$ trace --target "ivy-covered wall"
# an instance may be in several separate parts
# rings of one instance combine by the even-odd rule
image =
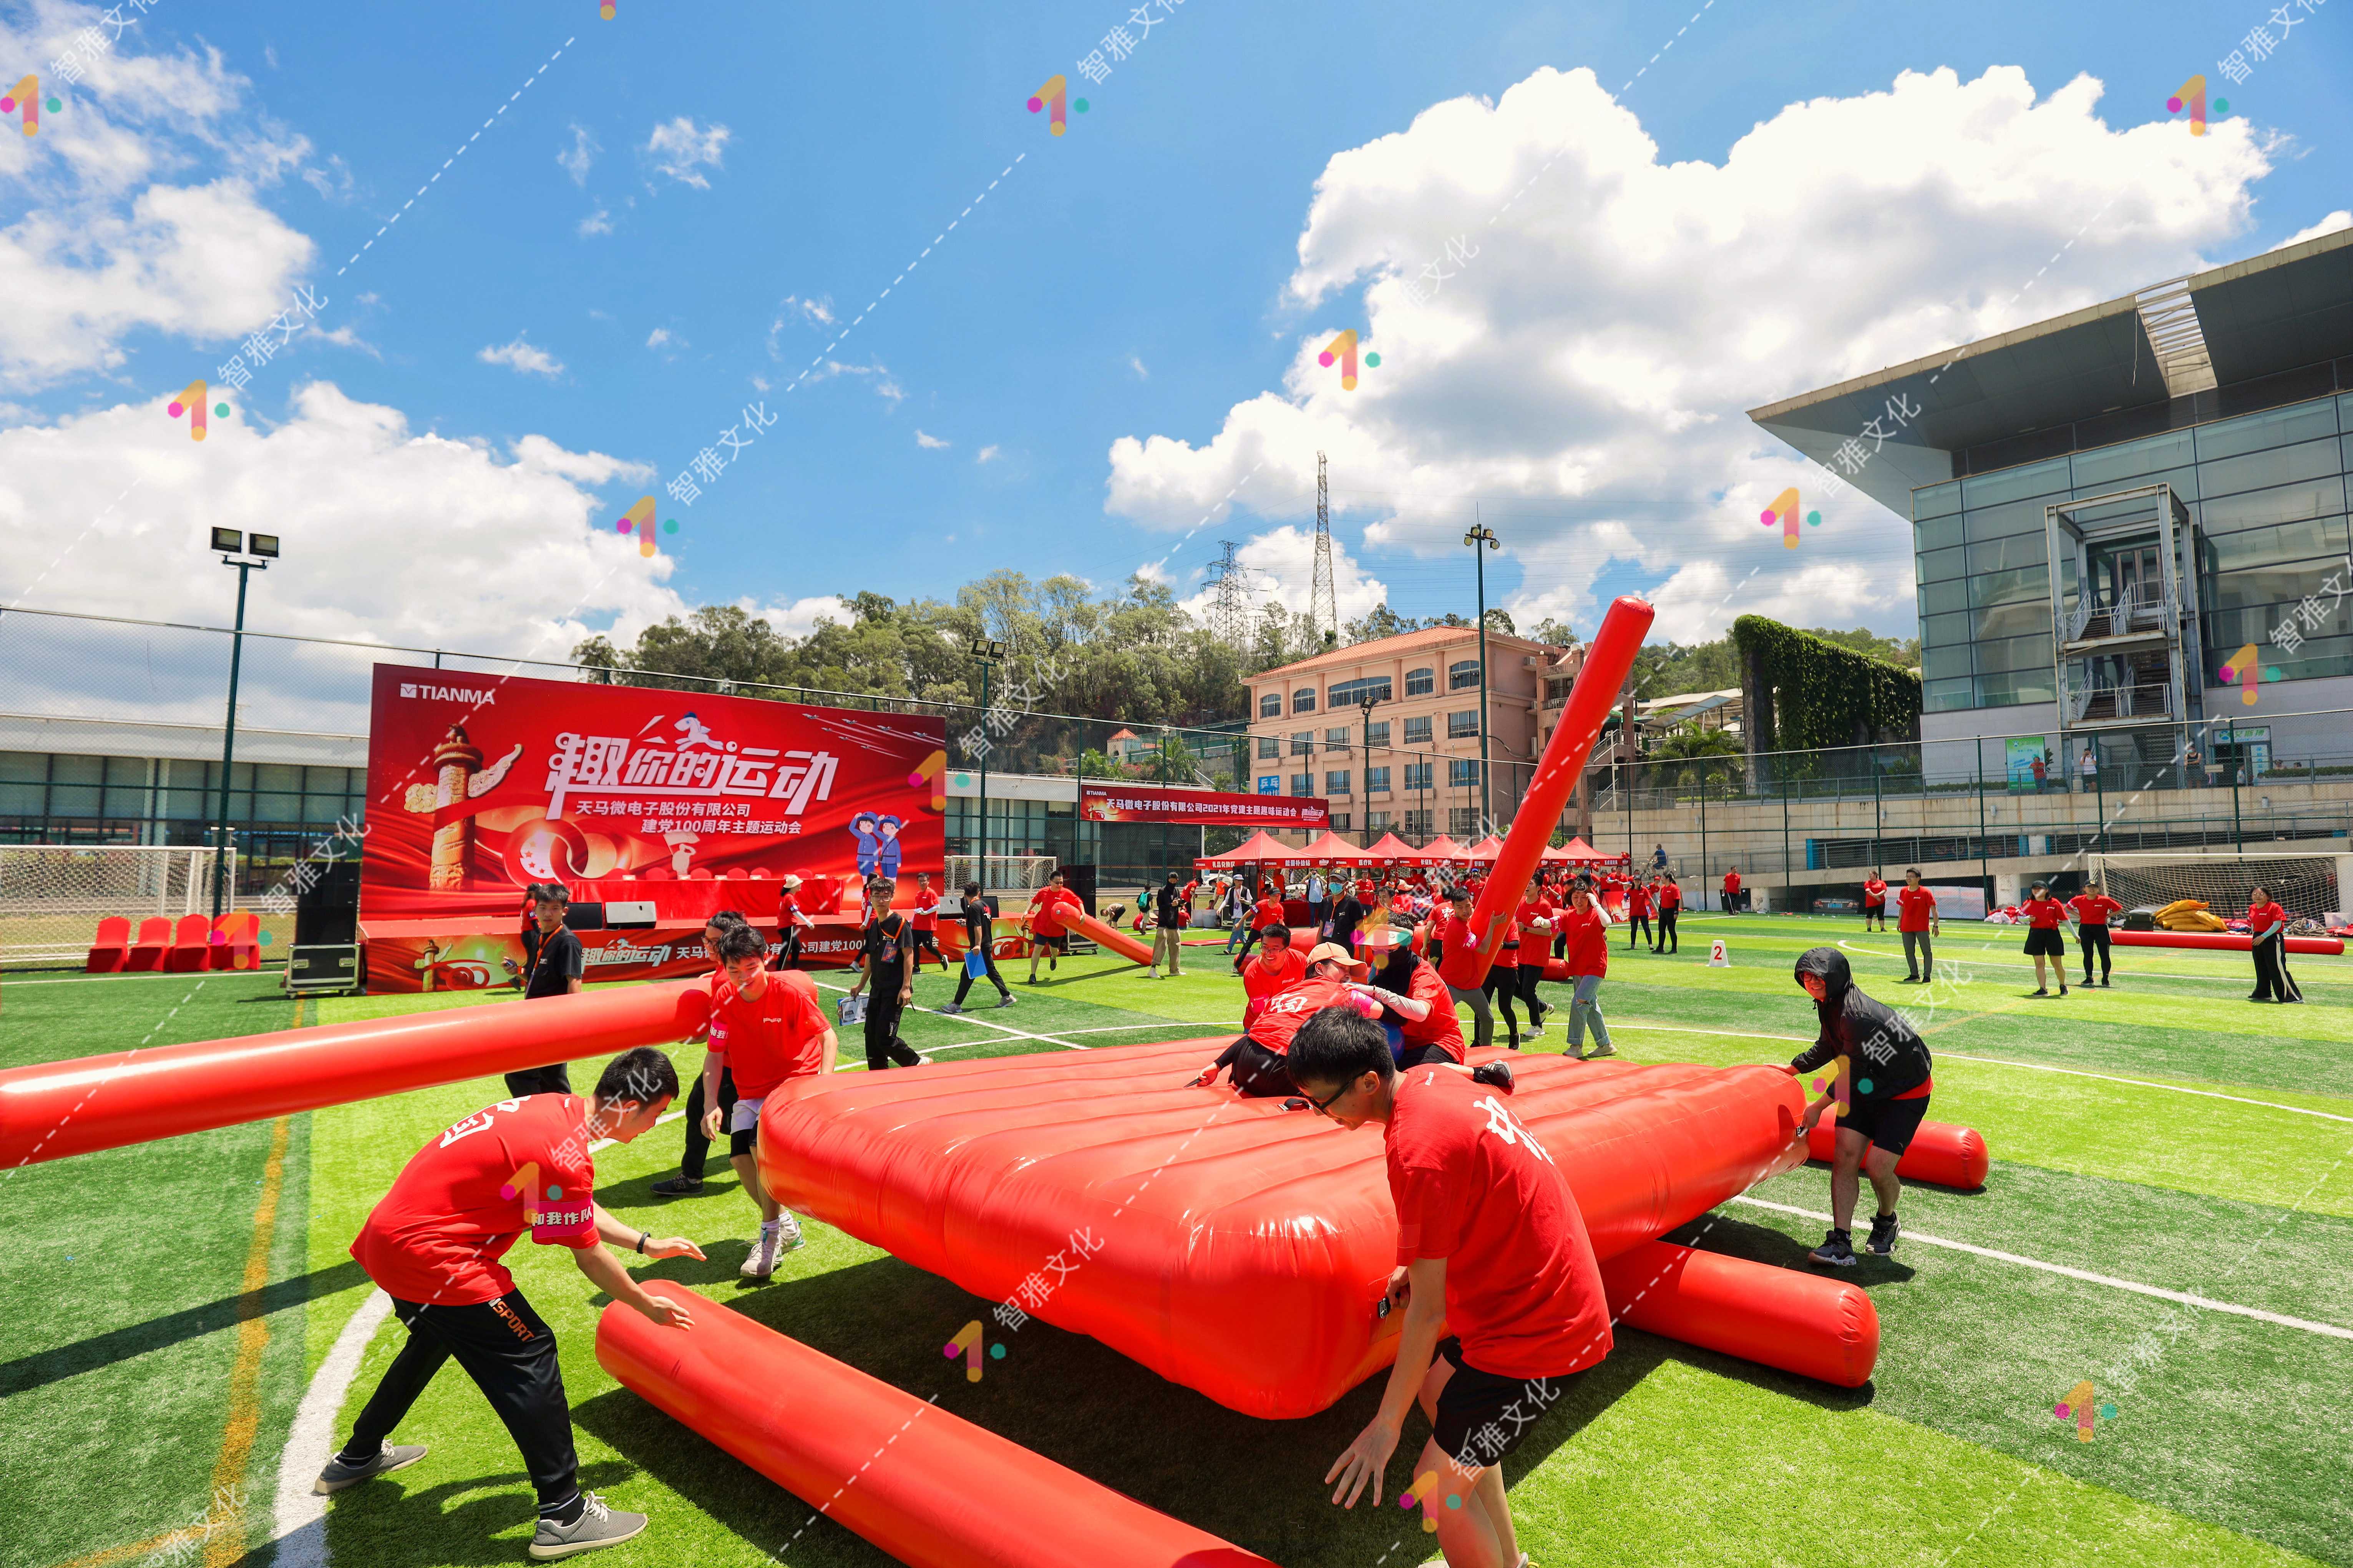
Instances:
[[[1741,658],[1745,735],[1748,752],[1810,751],[1917,740],[1923,686],[1916,674],[1765,617],[1750,615],[1736,618],[1731,631]]]

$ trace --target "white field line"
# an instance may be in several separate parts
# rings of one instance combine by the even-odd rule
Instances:
[[[2301,1319],[2023,1257],[2020,1255],[1905,1230],[1903,1239],[2058,1275],[2085,1282],[2209,1310],[2248,1318],[2324,1336],[2353,1341],[2353,1329]],[[1831,1215],[1790,1205],[1757,1199],[1743,1194],[1729,1201],[1766,1208],[1828,1224]]]
[[[2242,976],[2202,974],[2179,971],[2152,969],[2129,972],[2147,978],[2229,984],[2252,983],[2251,978]],[[1977,967],[2005,967],[2024,971],[2033,968],[2030,962],[1972,958],[1967,962]],[[1866,948],[1841,939],[1837,945],[1850,952],[1897,960],[1902,958],[1901,952]],[[2120,947],[2116,952],[2125,955],[2151,952],[2184,952],[2191,950]],[[2080,960],[2080,952],[2065,955],[2068,960]],[[1989,944],[1980,951],[1994,951]],[[2295,954],[2301,959],[2316,955]],[[2209,950],[2221,956],[2221,950]]]

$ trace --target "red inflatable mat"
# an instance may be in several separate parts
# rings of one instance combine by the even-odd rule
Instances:
[[[1012,1300],[1060,1328],[1089,1334],[1160,1374],[1248,1415],[1291,1419],[1321,1411],[1391,1359],[1396,1324],[1374,1316],[1395,1259],[1396,1226],[1377,1128],[1347,1133],[1310,1112],[1187,1085],[1225,1037],[1091,1051],[1000,1058],[891,1073],[796,1080],[765,1106],[758,1147],[763,1180],[780,1201],[995,1301]],[[1519,1091],[1505,1102],[1561,1164],[1601,1258],[1649,1241],[1806,1156],[1795,1134],[1802,1091],[1781,1068],[1580,1063],[1542,1055],[1514,1059]],[[1251,1335],[1249,1357],[1233,1353],[1237,1325],[1282,1324],[1283,1333]]]

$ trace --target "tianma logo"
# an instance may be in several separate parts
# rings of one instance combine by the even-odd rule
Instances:
[[[2076,1426],[2078,1441],[2084,1443],[2094,1442],[2095,1423],[2103,1419],[2112,1421],[2118,1415],[2115,1404],[2099,1401],[2093,1381],[2084,1380],[2071,1389],[2065,1399],[2053,1407],[2053,1416],[2062,1420],[2073,1420]]]
[[[1760,524],[1769,527],[1778,522],[1784,529],[1784,546],[1789,549],[1798,548],[1800,505],[1799,491],[1795,486],[1783,490],[1770,507],[1760,512]],[[1811,526],[1819,526],[1821,521],[1819,510],[1804,514],[1803,521]]]
[[[58,112],[62,106],[60,100],[52,95],[43,103],[37,74],[27,74],[18,81],[5,97],[0,97],[0,115],[21,110],[23,134],[28,137],[37,135],[39,128],[39,115],[44,106],[49,113]]]
[[[494,705],[497,689],[469,689],[410,683],[402,683],[399,689],[401,698],[468,702],[479,706]]]

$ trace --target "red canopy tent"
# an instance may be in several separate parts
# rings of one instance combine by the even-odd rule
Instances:
[[[1341,865],[1358,866],[1375,864],[1376,858],[1331,831],[1327,830],[1302,848],[1293,853],[1299,858],[1312,865]]]
[[[1196,866],[1202,868],[1234,868],[1247,866],[1292,863],[1299,852],[1275,839],[1265,831],[1260,830],[1235,848],[1215,855],[1197,858]]]
[[[1425,862],[1430,864],[1458,863],[1467,858],[1467,852],[1463,847],[1448,836],[1440,836],[1433,840],[1419,852]]]
[[[1630,856],[1624,854],[1609,854],[1599,851],[1580,837],[1573,836],[1569,843],[1556,853],[1561,860],[1581,863],[1598,863],[1630,865]],[[1555,852],[1547,849],[1546,858],[1554,858]]]
[[[1491,835],[1463,853],[1466,858],[1472,860],[1492,863],[1500,856],[1504,841],[1499,836]]]
[[[1414,849],[1390,831],[1362,852],[1367,858],[1383,864],[1402,865],[1420,864],[1426,857],[1426,852]]]

